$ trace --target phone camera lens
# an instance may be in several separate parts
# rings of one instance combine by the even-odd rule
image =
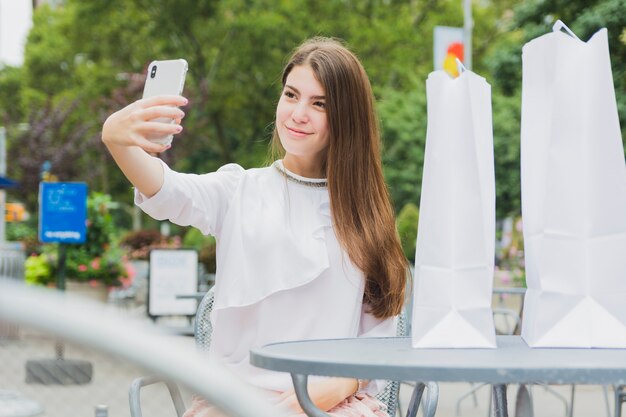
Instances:
[[[157,70],[157,66],[155,66],[157,65],[153,66],[151,70],[150,75],[151,78],[155,78]]]

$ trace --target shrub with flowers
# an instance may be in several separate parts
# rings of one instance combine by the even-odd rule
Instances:
[[[34,253],[25,260],[25,281],[30,284],[48,285],[53,283],[56,277],[52,274],[53,269],[46,254],[38,254]]]
[[[127,250],[130,259],[143,260],[147,260],[149,256],[149,252],[153,249],[176,249],[181,247],[181,240],[179,236],[168,237],[155,230],[137,230],[129,233],[122,238],[120,245]]]
[[[87,202],[87,210],[88,214],[86,243],[76,245],[68,245],[66,250],[65,271],[66,279],[81,282],[90,282],[94,286],[100,283],[106,287],[126,285],[131,277],[130,267],[122,251],[115,242],[115,227],[110,212],[115,205],[108,195],[92,191]],[[48,285],[55,282],[58,271],[58,257],[59,249],[57,244],[42,245],[42,251],[38,254],[32,254],[25,262],[25,273],[26,281],[33,284]]]

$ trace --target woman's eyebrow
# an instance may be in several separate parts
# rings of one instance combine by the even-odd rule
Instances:
[[[296,88],[288,84],[285,84],[285,88],[286,87],[294,91],[296,94],[301,95],[300,91]],[[316,100],[325,100],[325,96],[321,95],[315,95],[317,96],[312,96],[311,99]]]

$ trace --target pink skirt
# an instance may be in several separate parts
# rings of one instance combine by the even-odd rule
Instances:
[[[358,393],[349,397],[327,412],[327,414],[333,417],[389,417],[385,405],[377,399],[366,394]],[[211,405],[205,400],[198,397],[194,396],[191,407],[185,413],[182,417],[228,417],[223,413],[215,407]],[[295,414],[288,414],[292,417],[307,417],[304,413]]]

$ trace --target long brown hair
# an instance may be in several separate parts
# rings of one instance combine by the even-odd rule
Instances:
[[[368,77],[358,58],[337,40],[317,37],[305,42],[297,48],[283,70],[282,81],[283,87],[289,74],[294,67],[304,65],[309,66],[324,89],[329,131],[329,144],[323,169],[327,176],[334,227],[339,241],[355,265],[362,270],[366,278],[364,301],[369,305],[371,314],[383,319],[400,313],[404,301],[406,280],[408,275],[408,262],[404,256],[396,230],[394,213],[382,172],[380,132],[374,106],[374,98]],[[276,129],[274,130],[273,147],[282,150]]]

